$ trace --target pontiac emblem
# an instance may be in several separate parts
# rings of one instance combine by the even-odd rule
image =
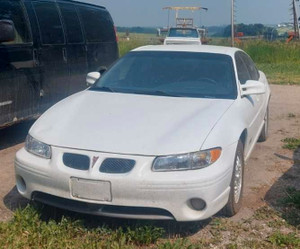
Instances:
[[[92,160],[92,168],[93,168],[99,158],[99,156],[96,157],[95,155]]]

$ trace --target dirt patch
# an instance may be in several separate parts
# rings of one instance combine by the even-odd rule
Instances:
[[[297,180],[291,181],[292,176],[299,172],[299,168],[294,162],[300,160],[295,152],[281,148],[283,144],[282,139],[289,137],[300,137],[300,86],[289,86],[271,85],[272,95],[270,106],[270,134],[269,138],[266,142],[257,144],[253,153],[247,163],[245,175],[245,187],[243,208],[239,214],[228,220],[231,222],[239,221],[250,218],[257,209],[263,206],[267,203],[272,204],[281,194],[283,185],[296,184]],[[1,130],[0,131],[0,221],[11,219],[14,208],[23,205],[27,202],[17,192],[15,188],[14,169],[14,158],[15,154],[22,146],[30,126],[33,122],[26,122]]]

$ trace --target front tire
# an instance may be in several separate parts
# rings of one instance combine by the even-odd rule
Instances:
[[[243,145],[241,141],[239,141],[238,144],[235,157],[234,163],[234,167],[230,186],[231,188],[228,202],[224,208],[223,209],[223,214],[226,216],[231,217],[238,213],[238,212],[241,208],[242,204],[242,198],[244,182],[244,156]]]

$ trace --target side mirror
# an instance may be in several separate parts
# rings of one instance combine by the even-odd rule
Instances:
[[[241,85],[241,95],[244,96],[251,95],[255,95],[264,94],[266,92],[266,88],[264,83],[257,81],[252,80],[248,80],[244,85]]]
[[[14,23],[12,21],[8,20],[0,20],[0,43],[4,42],[8,42],[16,40],[15,39],[15,32]]]
[[[90,72],[89,74],[88,72],[86,79],[86,83],[88,87],[92,86],[100,77],[102,75],[98,72]]]
[[[99,69],[99,71],[101,75],[105,73],[107,71],[107,67],[103,66],[102,65]]]

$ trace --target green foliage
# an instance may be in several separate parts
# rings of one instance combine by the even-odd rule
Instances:
[[[150,45],[160,44],[162,43],[155,35],[147,34],[139,34],[135,33],[133,34],[129,34],[129,37],[127,37],[125,33],[118,33],[119,41],[119,51],[120,57],[124,56],[125,54],[131,50],[141,46]]]
[[[300,238],[296,236],[296,234],[295,233],[283,234],[281,232],[277,231],[269,237],[269,241],[274,245],[282,247],[295,248],[296,248],[300,247]]]
[[[277,30],[270,27],[267,27],[262,24],[249,24],[249,25],[241,23],[242,24],[236,24],[235,27],[235,32],[241,32],[245,35],[243,36],[256,36],[263,35],[267,37],[272,35],[274,39],[275,38],[279,35],[278,34]],[[223,36],[226,37],[230,37],[231,35],[231,25],[227,25],[229,26],[225,27]]]
[[[279,41],[275,42],[269,42],[261,40],[257,41],[244,41],[238,46],[249,54],[256,64],[259,70],[265,72],[270,83],[277,84],[300,84],[300,55],[300,43],[291,43],[287,44]]]
[[[126,32],[130,34],[131,33],[149,34],[155,34],[157,33],[157,29],[153,27],[117,27],[117,31],[120,32]]]
[[[235,45],[247,52],[255,62],[259,70],[263,71],[267,76],[270,83],[275,84],[300,84],[300,43],[295,43],[297,42],[287,44],[284,42],[279,41],[273,42],[269,42],[262,40],[247,40]],[[124,34],[120,33],[119,35],[120,39],[119,43],[120,57],[136,47],[153,44],[159,44],[163,43],[154,35],[142,34],[130,34],[129,40],[125,39]],[[211,45],[226,46],[230,46],[230,39],[214,38],[210,43]]]
[[[106,227],[90,228],[85,228],[81,220],[73,220],[64,217],[59,221],[50,220],[46,222],[42,220],[40,212],[31,206],[27,206],[24,210],[17,210],[12,221],[5,223],[0,223],[0,248],[25,249],[34,249],[45,248],[49,249],[64,248],[88,248],[121,249],[132,248],[136,245],[138,246],[149,245],[156,242],[164,233],[164,229],[148,226],[138,226],[133,228],[127,227],[126,228],[120,227],[116,229],[110,229]]]
[[[291,150],[295,150],[300,147],[300,139],[296,138],[286,138],[282,140],[285,144],[284,143],[283,148]]]
[[[299,58],[300,50],[300,43],[289,43],[289,44],[282,42],[278,41],[274,42],[269,42],[262,40],[255,40],[253,41],[249,41],[241,42],[239,47],[247,52],[252,58],[256,63],[272,63],[274,64],[286,62],[296,63],[300,63],[300,56]]]
[[[164,243],[158,245],[157,249],[196,249],[207,248],[202,244],[196,243],[194,244],[189,241],[190,240],[184,239],[178,239],[174,241],[168,241]]]

